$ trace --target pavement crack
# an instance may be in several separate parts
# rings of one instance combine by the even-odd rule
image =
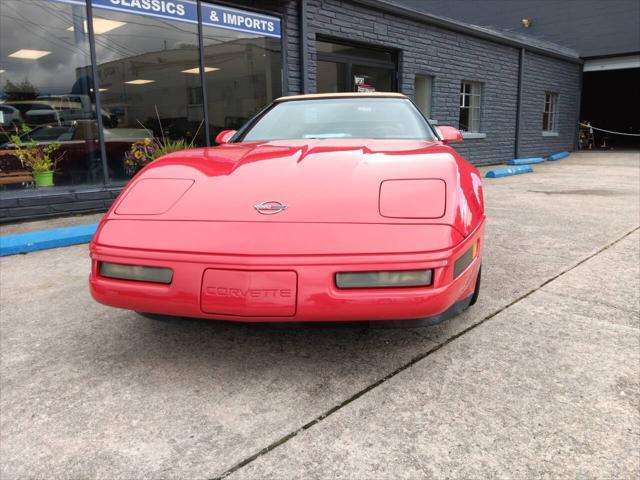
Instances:
[[[404,364],[362,389],[305,424],[301,427],[287,434],[250,456],[237,463],[218,476],[212,477],[211,480],[222,480],[242,468],[264,455],[276,449],[301,433],[309,429],[366,394],[417,363],[480,326],[494,317],[530,296],[547,285],[607,250],[639,230],[640,226],[636,226],[630,231],[574,264],[564,269],[527,292],[521,295],[506,305],[489,314],[477,322],[471,325],[424,352],[414,357]]]

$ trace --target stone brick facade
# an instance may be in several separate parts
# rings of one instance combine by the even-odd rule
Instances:
[[[519,63],[519,48],[468,35],[370,8],[350,1],[328,0],[308,0],[308,44],[309,66],[307,74],[311,92],[315,92],[316,66],[317,58],[314,43],[317,36],[339,40],[353,41],[397,50],[399,55],[399,91],[413,98],[415,74],[433,75],[432,116],[439,124],[458,127],[460,82],[474,81],[482,83],[482,97],[480,129],[486,138],[468,139],[455,148],[474,164],[500,163],[515,157],[515,144]],[[572,150],[575,139],[581,68],[580,64],[525,52],[521,122],[520,156],[539,156],[562,150]],[[560,105],[558,137],[542,137],[542,113],[545,91],[559,92]]]

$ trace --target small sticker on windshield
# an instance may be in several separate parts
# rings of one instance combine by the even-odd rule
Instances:
[[[351,137],[351,135],[350,134],[340,133],[326,133],[322,134],[318,133],[319,134],[306,134],[302,137],[306,139],[311,138],[323,139],[326,138],[344,138]]]

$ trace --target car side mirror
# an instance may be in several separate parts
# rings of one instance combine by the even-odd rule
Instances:
[[[231,138],[235,135],[236,131],[237,130],[223,130],[216,136],[215,141],[216,144],[224,144],[229,142]]]
[[[463,140],[461,131],[453,127],[447,126],[439,126],[436,127],[442,141],[447,144],[451,143],[462,142]]]

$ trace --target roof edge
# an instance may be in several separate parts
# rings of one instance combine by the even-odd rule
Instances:
[[[578,52],[549,42],[539,41],[533,38],[526,38],[511,36],[495,30],[420,11],[385,0],[351,0],[352,2],[411,19],[470,35],[476,37],[519,48],[523,48],[529,51],[560,59],[581,65],[583,61]]]

